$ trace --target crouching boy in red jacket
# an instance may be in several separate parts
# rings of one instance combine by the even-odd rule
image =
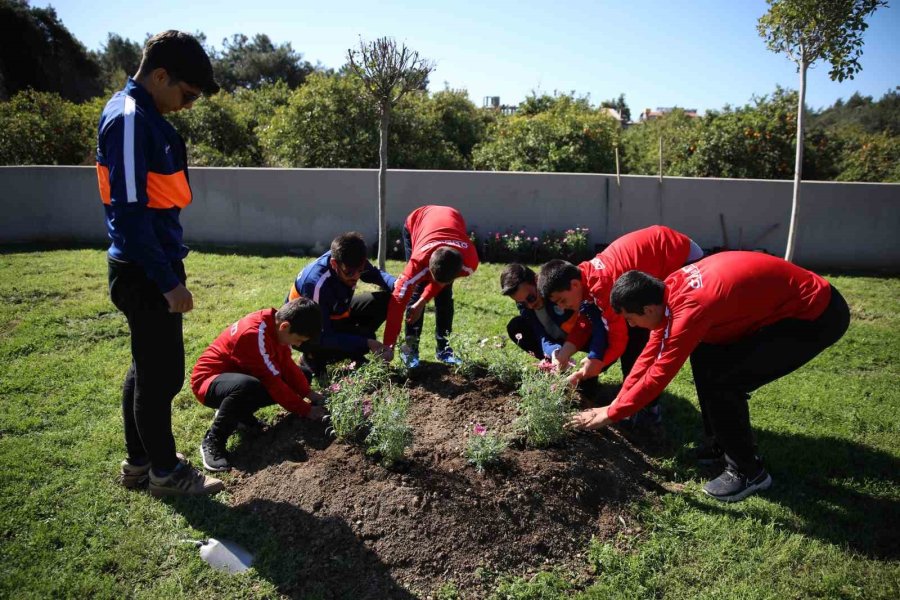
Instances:
[[[277,403],[290,412],[312,420],[321,419],[326,413],[320,405],[325,397],[310,389],[307,378],[292,359],[291,347],[318,338],[321,328],[321,312],[317,303],[302,297],[283,305],[280,309],[269,308],[251,313],[225,329],[201,355],[194,367],[191,378],[192,392],[201,403],[217,410],[212,424],[200,445],[204,467],[211,471],[225,471],[231,468],[226,450],[227,439],[240,425],[255,426],[258,422],[253,414],[260,408]]]

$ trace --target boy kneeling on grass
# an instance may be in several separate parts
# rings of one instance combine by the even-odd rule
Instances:
[[[216,410],[214,419],[201,444],[201,451],[204,467],[211,472],[225,471],[231,468],[226,450],[227,440],[239,426],[258,430],[261,425],[253,414],[261,408],[277,403],[290,412],[312,420],[324,418],[324,396],[310,389],[306,376],[292,359],[291,347],[312,340],[317,340],[321,330],[321,312],[317,303],[302,297],[283,305],[280,309],[269,308],[251,313],[225,329],[201,355],[194,367],[191,378],[192,391],[201,403]]]

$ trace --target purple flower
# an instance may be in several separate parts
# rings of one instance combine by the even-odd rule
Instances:
[[[487,430],[485,426],[480,423],[475,423],[473,430],[474,434],[480,436],[485,436],[487,432]]]
[[[333,383],[328,387],[328,391],[332,393],[335,393],[341,390],[341,386],[342,387],[340,383]]]
[[[348,366],[349,370],[353,370],[357,368],[357,363],[356,361],[352,361]]]
[[[367,399],[363,400],[362,406],[363,416],[368,417],[372,412],[372,404],[371,400],[367,398]]]

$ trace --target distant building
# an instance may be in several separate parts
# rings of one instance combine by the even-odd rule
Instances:
[[[670,107],[657,107],[655,111],[647,108],[640,114],[640,121],[643,122],[650,121],[661,117],[677,109],[683,110],[684,114],[695,119],[699,117],[697,109],[692,108]]]
[[[618,110],[608,107],[601,107],[597,109],[603,114],[605,114],[613,118],[618,122],[623,125],[624,125],[622,117]]]
[[[507,115],[517,113],[518,107],[514,105],[505,105],[501,104],[499,96],[485,96],[483,99],[483,108],[495,110]]]

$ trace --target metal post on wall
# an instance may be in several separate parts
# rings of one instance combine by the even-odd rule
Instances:
[[[617,187],[621,187],[620,172],[620,163],[618,146],[615,146],[614,150],[615,150],[616,174]]]
[[[659,140],[659,182],[662,183],[663,179],[663,145],[662,138],[660,135]]]

